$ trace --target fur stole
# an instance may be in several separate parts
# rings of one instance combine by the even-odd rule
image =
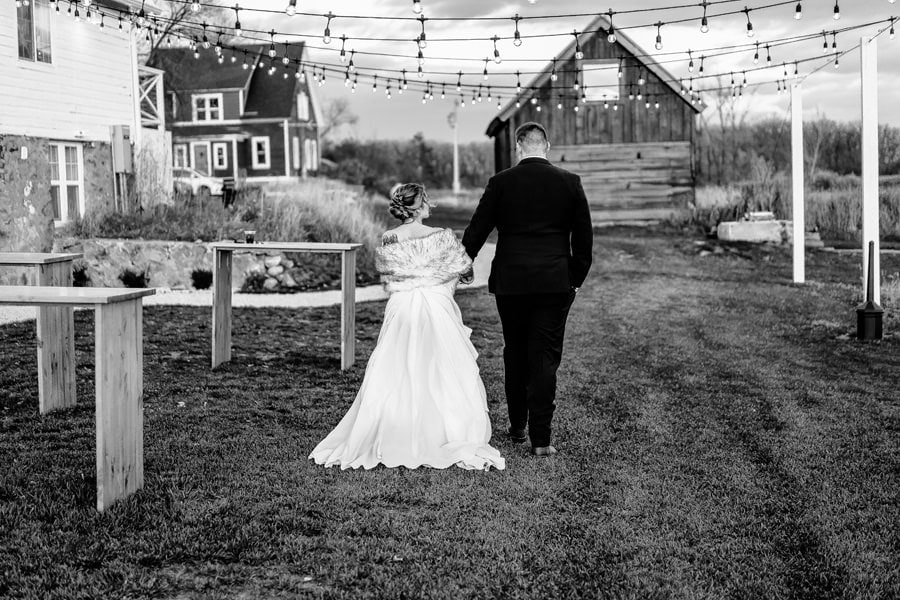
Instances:
[[[452,230],[447,228],[421,238],[409,239],[382,246],[376,250],[375,264],[387,291],[392,292],[439,285],[454,281],[472,266],[472,261],[468,256]]]

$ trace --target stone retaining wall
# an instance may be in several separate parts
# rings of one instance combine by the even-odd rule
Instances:
[[[55,240],[53,248],[54,252],[80,252],[85,256],[74,264],[76,271],[82,271],[87,280],[86,285],[102,287],[124,287],[123,276],[127,270],[134,274],[144,274],[147,287],[166,288],[176,290],[193,288],[192,272],[197,271],[213,271],[213,252],[208,243],[192,242],[129,240],[119,239],[86,239],[66,238]],[[265,291],[295,291],[303,287],[302,282],[297,282],[296,270],[303,267],[283,254],[262,252],[235,252],[233,256],[233,287],[242,288],[248,278],[253,277],[258,287]]]

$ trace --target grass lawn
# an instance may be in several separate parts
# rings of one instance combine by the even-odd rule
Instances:
[[[895,598],[900,597],[900,341],[897,317],[889,314],[883,343],[854,342],[859,257],[813,251],[808,262],[808,286],[791,285],[789,249],[719,245],[653,230],[605,229],[597,232],[595,266],[571,313],[560,383],[554,442],[561,454],[537,460],[499,435],[505,426],[500,328],[492,298],[485,290],[461,291],[457,298],[472,333],[488,392],[496,445],[507,458],[507,471],[377,469],[367,472],[326,470],[305,459],[310,450],[338,421],[354,398],[379,330],[383,302],[358,306],[359,364],[343,374],[338,367],[339,308],[293,310],[294,327],[280,328],[282,309],[235,309],[235,360],[214,373],[209,370],[209,309],[181,307],[145,308],[145,489],[102,515],[95,512],[92,313],[76,315],[79,408],[43,417],[38,416],[33,322],[0,327],[0,597],[26,598]],[[900,271],[900,257],[884,256],[885,272]]]

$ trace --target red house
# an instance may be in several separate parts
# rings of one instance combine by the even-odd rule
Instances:
[[[253,45],[224,50],[220,53],[202,47],[197,55],[189,48],[159,49],[149,65],[165,71],[167,123],[172,132],[173,167],[190,167],[203,174],[246,181],[271,181],[305,176],[318,170],[320,162],[319,126],[322,122],[321,111],[311,74],[297,68],[299,64],[306,64],[305,46],[300,44],[287,47],[288,64],[283,63],[284,51],[270,59],[268,45]]]

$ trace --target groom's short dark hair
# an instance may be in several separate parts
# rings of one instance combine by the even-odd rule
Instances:
[[[542,125],[536,122],[526,122],[518,127],[515,132],[515,142],[525,146],[533,147],[545,145],[548,141],[546,130]]]

